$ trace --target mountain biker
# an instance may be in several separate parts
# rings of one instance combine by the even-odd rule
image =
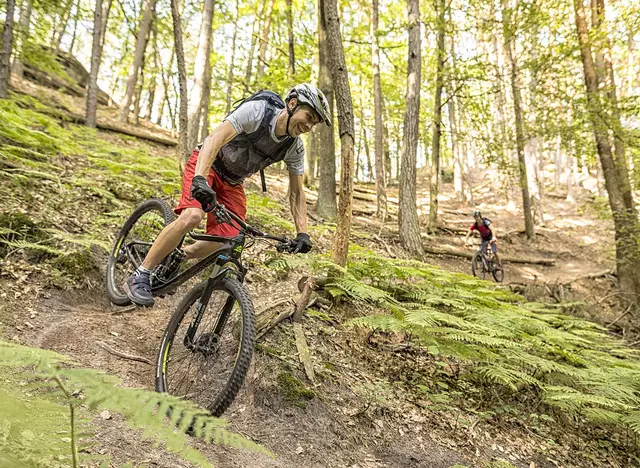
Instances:
[[[247,98],[193,151],[183,174],[181,199],[175,211],[179,216],[175,221],[165,227],[153,244],[140,267],[127,280],[124,287],[130,300],[138,305],[151,307],[154,303],[150,282],[150,274],[157,265],[178,246],[184,236],[199,225],[205,214],[204,209],[217,201],[244,220],[246,216],[246,201],[243,185],[245,179],[275,162],[284,161],[288,167],[290,189],[289,203],[298,235],[294,240],[296,252],[306,253],[311,250],[312,244],[307,231],[306,199],[303,189],[302,177],[304,170],[304,146],[299,136],[310,131],[317,124],[322,122],[331,127],[331,118],[328,101],[320,89],[312,85],[304,83],[295,86],[289,91],[283,101],[278,94],[268,91],[261,91]],[[237,235],[239,229],[227,223],[218,224],[215,216],[209,213],[207,217],[206,234],[230,237]],[[220,246],[214,242],[199,241],[183,249],[187,259],[205,257]]]
[[[486,255],[488,246],[490,243],[495,260],[496,270],[502,269],[502,265],[497,252],[497,239],[490,227],[492,222],[487,218],[482,217],[481,211],[474,210],[472,214],[475,220],[466,235],[465,240],[465,245],[469,245],[468,241],[474,230],[477,230],[481,236],[481,246],[482,252]]]

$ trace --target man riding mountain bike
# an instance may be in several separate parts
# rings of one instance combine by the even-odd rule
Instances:
[[[487,248],[490,243],[492,250],[494,257],[494,263],[497,270],[502,270],[502,265],[497,252],[497,239],[490,227],[492,222],[487,218],[483,217],[480,211],[476,210],[471,213],[475,220],[466,235],[465,240],[465,245],[468,245],[469,238],[475,229],[481,234],[481,250],[485,256],[487,253]]]
[[[287,94],[284,101],[275,92],[261,91],[247,98],[193,151],[183,174],[181,199],[175,211],[180,216],[160,233],[140,267],[127,279],[124,288],[130,300],[138,305],[150,307],[155,303],[151,292],[150,275],[154,268],[178,246],[183,236],[198,226],[206,214],[204,210],[217,201],[242,219],[246,219],[246,199],[243,186],[245,179],[276,162],[284,161],[289,171],[291,213],[297,230],[296,251],[307,254],[313,246],[307,231],[306,199],[303,190],[304,157],[305,149],[299,135],[309,132],[316,124],[323,122],[331,127],[331,118],[328,102],[322,91],[312,85],[304,83],[295,86]],[[216,250],[220,245],[214,242],[199,241],[184,248],[185,259],[202,258]],[[219,223],[210,212],[207,217],[206,234],[230,237],[238,235],[238,229],[226,223]]]

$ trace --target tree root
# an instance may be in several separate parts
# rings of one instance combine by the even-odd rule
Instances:
[[[154,364],[147,358],[135,355],[128,354],[117,350],[110,347],[106,344],[100,341],[96,341],[97,345],[109,353],[124,359],[140,362],[150,365]]]

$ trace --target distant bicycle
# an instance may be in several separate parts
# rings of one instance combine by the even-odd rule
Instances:
[[[491,274],[496,282],[502,282],[504,278],[504,270],[501,268],[496,266],[494,262],[494,255],[492,251],[489,255],[486,251],[490,251],[488,247],[488,242],[484,247],[481,245],[480,249],[476,252],[472,259],[472,274],[480,279],[486,279],[487,273],[491,273]]]

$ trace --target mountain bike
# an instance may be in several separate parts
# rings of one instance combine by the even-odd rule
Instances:
[[[151,272],[151,286],[154,297],[170,294],[182,284],[212,266],[207,278],[188,292],[177,307],[169,321],[162,339],[156,362],[155,387],[157,392],[167,392],[183,398],[189,398],[207,409],[215,416],[220,416],[230,405],[242,385],[250,363],[255,343],[253,302],[243,282],[248,269],[247,263],[241,260],[241,255],[248,242],[263,240],[271,244],[280,252],[294,253],[295,243],[288,238],[272,235],[252,227],[222,205],[217,203],[206,210],[213,213],[218,221],[236,225],[240,232],[235,238],[193,233],[188,234],[191,239],[221,243],[220,248],[186,269],[182,268],[185,256],[181,248],[185,239]],[[118,235],[108,261],[106,279],[107,292],[110,300],[117,305],[131,304],[122,286],[127,277],[141,264],[159,232],[176,217],[170,207],[164,200],[152,199],[141,204],[125,222]]]
[[[472,274],[481,279],[486,279],[487,272],[491,274],[496,282],[502,282],[504,278],[504,270],[501,268],[497,268],[493,261],[494,257],[492,252],[489,256],[485,250],[489,250],[489,245],[487,245],[487,249],[483,249],[482,244],[479,249],[472,258],[471,267],[472,265]]]

